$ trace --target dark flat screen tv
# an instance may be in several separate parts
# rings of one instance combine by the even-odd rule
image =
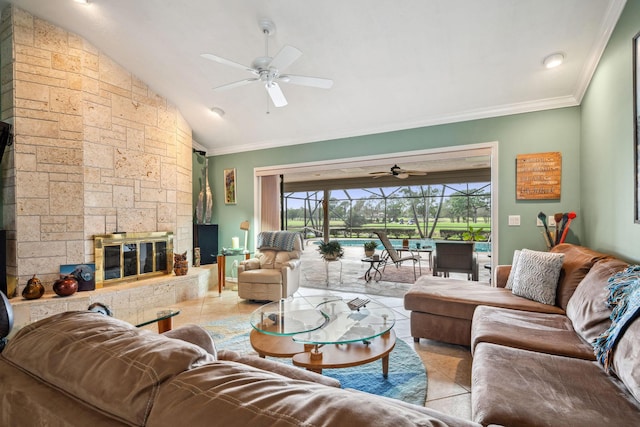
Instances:
[[[12,129],[12,125],[4,122],[0,122],[0,164],[1,164],[6,147],[11,145],[13,141]]]

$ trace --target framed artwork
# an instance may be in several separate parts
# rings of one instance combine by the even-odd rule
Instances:
[[[236,170],[234,167],[229,169],[224,169],[224,180],[225,192],[224,190],[225,198],[225,204],[236,204]]]
[[[60,265],[60,274],[63,276],[71,275],[75,277],[78,282],[78,291],[90,291],[95,290],[96,283],[95,280],[95,263],[86,263],[82,264],[76,264]]]
[[[639,104],[640,100],[639,87],[640,82],[638,73],[640,72],[639,61],[639,51],[640,47],[638,43],[640,36],[640,32],[633,37],[632,65],[633,69],[633,106],[634,142],[634,223],[640,223],[640,204],[639,200],[640,196],[639,162],[640,150],[640,139],[638,134],[640,131],[639,116],[640,112],[640,108]]]

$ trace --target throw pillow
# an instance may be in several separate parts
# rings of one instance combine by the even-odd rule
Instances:
[[[515,250],[513,256],[512,264],[511,265],[511,269],[505,287],[505,289],[512,289],[515,272],[518,261],[521,251],[519,250]]]
[[[557,285],[564,259],[564,254],[541,252],[523,249],[519,256],[514,275],[512,290],[513,294],[548,305],[555,305]]]

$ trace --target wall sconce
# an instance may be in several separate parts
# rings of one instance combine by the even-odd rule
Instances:
[[[244,231],[245,233],[244,251],[246,254],[247,250],[248,230],[249,230],[250,226],[250,225],[249,221],[242,221],[240,225],[240,229]]]

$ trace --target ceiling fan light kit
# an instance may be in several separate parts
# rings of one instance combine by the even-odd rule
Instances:
[[[396,164],[391,167],[389,171],[371,172],[370,174],[375,179],[379,178],[383,176],[393,176],[399,179],[406,179],[410,176],[423,176],[427,175],[427,171],[408,170],[401,168]]]
[[[265,55],[255,58],[250,66],[246,66],[216,55],[207,53],[201,54],[203,58],[252,73],[253,77],[216,87],[215,91],[227,90],[256,82],[263,82],[267,92],[275,107],[282,107],[287,105],[287,100],[278,83],[279,82],[317,88],[330,89],[334,82],[330,79],[316,77],[292,75],[282,75],[281,71],[288,67],[302,56],[302,52],[293,46],[285,45],[273,58],[268,55],[268,38],[276,32],[275,24],[271,20],[264,19],[259,21],[260,28],[265,37]]]

